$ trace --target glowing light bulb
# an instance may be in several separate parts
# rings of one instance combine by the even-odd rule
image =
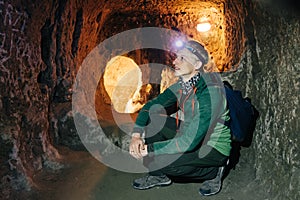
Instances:
[[[200,32],[206,32],[210,30],[211,26],[212,25],[208,22],[205,22],[201,23],[197,24],[197,25],[196,29]]]

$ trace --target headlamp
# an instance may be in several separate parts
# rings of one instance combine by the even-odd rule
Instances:
[[[188,50],[198,58],[201,62],[205,64],[207,63],[207,59],[202,55],[200,51],[193,47],[189,42],[190,41],[186,42],[185,42],[181,40],[177,40],[176,42],[175,40],[175,46],[177,51],[180,50],[182,50],[184,48]],[[201,46],[203,49],[205,51],[203,47]]]
[[[184,44],[182,40],[178,40],[175,42],[175,46],[178,48],[183,47]]]

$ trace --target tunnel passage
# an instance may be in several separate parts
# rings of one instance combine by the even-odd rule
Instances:
[[[246,34],[245,30],[246,20],[246,7],[244,2],[230,2],[217,0],[215,1],[202,1],[198,2],[186,1],[182,2],[178,1],[174,1],[170,7],[168,2],[152,3],[147,2],[147,8],[141,11],[139,3],[134,3],[130,9],[121,9],[116,12],[102,11],[96,16],[99,22],[96,26],[98,42],[104,41],[113,35],[129,29],[138,28],[142,26],[149,27],[153,26],[156,27],[168,28],[183,33],[177,38],[182,40],[181,35],[197,40],[205,46],[209,53],[210,57],[209,63],[207,66],[207,71],[236,71],[245,51]],[[145,96],[146,85],[149,84],[152,88],[152,93],[160,93],[167,87],[175,82],[176,78],[172,74],[168,67],[170,60],[168,57],[168,53],[164,52],[149,53],[146,51],[141,51],[137,50],[136,53],[124,56],[129,56],[132,60],[142,67],[142,83],[143,87],[140,91],[135,91],[140,97]],[[104,89],[103,80],[100,79],[95,101],[97,113],[100,119],[104,119],[101,115],[101,110],[108,110],[100,107],[103,103],[111,105],[111,98]],[[161,63],[166,66],[164,67],[153,67],[141,66],[146,63]],[[202,31],[199,27],[209,24],[209,29]],[[117,55],[119,54],[112,50],[112,54]],[[144,103],[140,104],[139,100],[137,100],[139,107]],[[120,5],[112,5],[112,7],[117,7]],[[126,46],[126,41],[124,44],[119,44]],[[169,61],[163,63],[163,60]],[[156,83],[151,85],[150,82]],[[141,41],[134,41],[138,43]],[[148,97],[143,99],[149,99]],[[159,89],[157,87],[158,83]]]
[[[299,122],[298,118],[299,108],[299,36],[299,13],[290,11],[300,8],[281,3],[276,7],[272,1],[205,0],[195,1],[186,0],[158,1],[142,1],[136,2],[124,0],[116,1],[37,1],[1,0],[0,5],[0,86],[1,90],[0,109],[1,182],[0,186],[4,198],[14,198],[15,190],[29,190],[35,187],[34,173],[44,169],[58,169],[62,166],[59,163],[60,155],[57,147],[63,145],[78,150],[81,143],[74,124],[71,101],[74,81],[80,67],[87,56],[97,45],[114,35],[130,29],[144,27],[160,27],[176,30],[203,43],[209,51],[211,60],[210,71],[223,71],[222,75],[249,96],[260,111],[261,117],[257,127],[253,143],[251,147],[242,151],[241,163],[251,168],[255,178],[243,189],[253,195],[257,191],[270,195],[274,199],[299,199]],[[151,85],[154,97],[173,81],[169,68],[158,68],[147,66],[145,71],[142,71],[142,91],[147,91],[147,82],[160,83]],[[157,52],[147,58],[141,50],[125,56],[131,59],[139,66],[149,63],[165,60],[165,53]],[[91,101],[86,102],[84,98],[80,100],[83,105],[91,103],[108,105],[107,111],[112,112],[109,101],[101,102],[106,94],[100,78],[87,80],[87,84],[96,84],[101,92],[94,95]],[[206,23],[210,23],[210,31],[199,32],[197,28]],[[121,145],[119,138],[113,138],[115,143]],[[118,55],[118,50],[114,49],[113,55]],[[227,71],[237,71],[232,74]],[[140,97],[145,94],[140,92]]]
[[[162,23],[162,28],[168,28],[183,33],[173,40],[180,39],[184,40],[181,35],[197,40],[203,44],[210,54],[209,64],[207,66],[207,71],[216,71],[220,72],[227,71],[233,71],[237,70],[240,61],[244,53],[246,37],[245,26],[246,22],[245,7],[243,2],[209,1],[204,1],[196,3],[191,1],[179,2],[175,1],[166,11],[160,4],[167,5],[167,2],[162,2],[158,5],[149,3],[147,6],[151,7],[151,13],[146,10],[141,11],[134,8],[139,8],[137,3],[130,10],[126,9],[104,14],[103,12],[99,13],[98,18],[101,14],[101,19],[105,18],[105,20],[101,20],[103,29],[97,37],[99,42],[107,39],[111,36],[126,30],[141,27],[141,24],[146,27],[157,26]],[[142,85],[149,84],[150,79],[154,76],[159,79],[163,76],[162,80],[156,80],[154,82],[161,85],[161,90],[153,91],[156,93],[162,92],[165,88],[174,83],[175,79],[168,67],[168,63],[161,63],[166,65],[165,67],[154,67],[146,69],[142,72]],[[146,56],[148,52],[139,51],[130,55],[134,62],[140,65],[144,63],[162,62],[164,59],[169,60],[166,52],[161,52]],[[102,98],[106,104],[110,104],[111,99],[105,90],[101,79],[97,91],[95,103],[99,114],[101,109],[98,105],[103,103]],[[205,25],[209,25],[208,30],[201,30],[200,27]],[[143,89],[136,93],[145,93]],[[112,53],[118,55],[118,53],[112,51]],[[126,42],[119,46],[126,45]],[[122,23],[119,22],[121,17]],[[135,41],[138,43],[141,41]]]

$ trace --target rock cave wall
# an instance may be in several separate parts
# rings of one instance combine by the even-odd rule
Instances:
[[[253,145],[255,156],[256,182],[263,186],[266,192],[270,192],[272,199],[298,199],[300,195],[300,180],[299,129],[299,99],[300,89],[299,85],[300,77],[300,60],[298,55],[300,54],[300,30],[299,5],[292,1],[286,1],[275,4],[275,8],[268,2],[260,3],[254,7],[252,20],[254,28],[253,34],[254,38],[249,37],[249,43],[252,47],[252,51],[246,60],[253,63],[249,68],[248,81],[246,85],[245,90],[253,96],[261,114],[255,137],[255,141]]]
[[[56,1],[0,0],[0,89],[1,93],[0,104],[0,158],[1,196],[9,199],[11,188],[29,190],[35,185],[31,178],[35,172],[44,168],[55,169],[61,167],[58,162],[60,155],[54,146],[65,145],[74,149],[82,149],[74,124],[71,110],[72,86],[80,65],[89,52],[102,41],[117,33],[134,28],[148,26],[169,27],[180,27],[177,20],[193,22],[193,12],[197,12],[197,5],[202,4],[192,1],[145,1],[134,3],[126,0],[120,1]],[[283,6],[279,3],[274,6],[271,1],[242,1],[229,0],[225,1],[200,1],[207,3],[224,2],[226,9],[238,13],[227,21],[227,29],[234,42],[226,44],[232,50],[227,55],[230,61],[222,69],[227,68],[231,65],[239,70],[235,72],[228,72],[221,74],[251,98],[260,113],[259,119],[251,148],[242,149],[242,161],[250,164],[255,171],[256,179],[249,181],[250,189],[264,191],[273,199],[300,199],[300,189],[299,120],[297,119],[299,111],[300,49],[300,25],[297,7]],[[148,59],[137,53],[136,59],[137,63],[143,63]]]

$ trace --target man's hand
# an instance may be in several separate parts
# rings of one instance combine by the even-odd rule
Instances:
[[[145,146],[143,141],[142,138],[141,138],[139,133],[133,133],[132,135],[131,142],[129,147],[129,151],[130,155],[137,159],[141,159],[144,156],[145,152],[144,153],[145,149]],[[147,149],[146,150],[147,152]]]
[[[147,147],[148,146],[144,144],[144,148],[142,149],[140,149],[141,154],[143,157],[147,155],[148,155]]]

